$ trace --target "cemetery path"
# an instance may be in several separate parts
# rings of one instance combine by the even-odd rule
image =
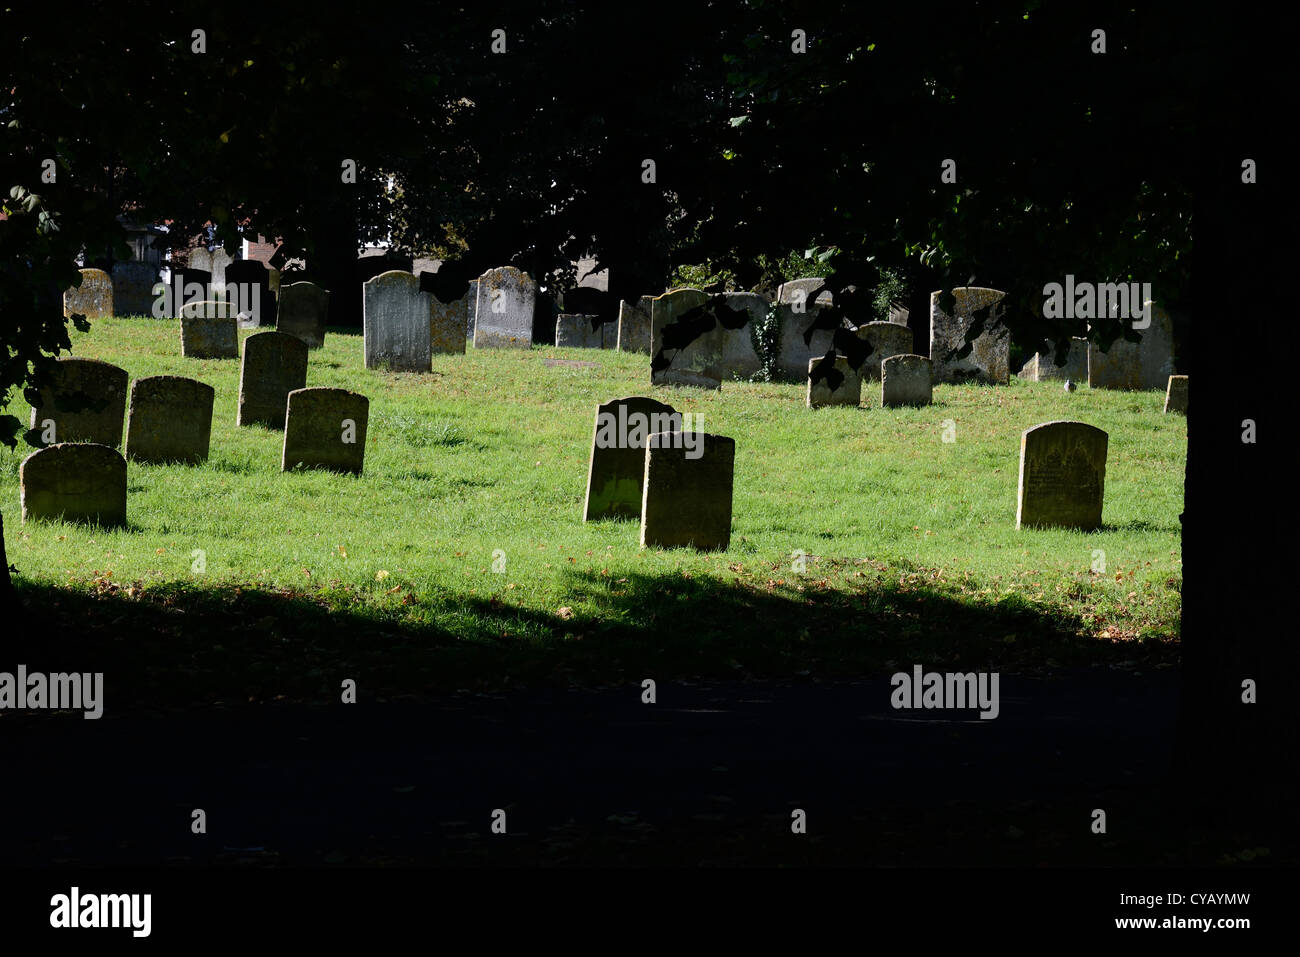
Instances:
[[[11,773],[0,797],[4,821],[23,823],[0,856],[0,864],[37,865],[413,863],[923,863],[994,854],[1043,822],[1086,841],[1089,809],[1140,803],[1156,792],[1173,746],[1179,683],[1177,670],[1134,672],[1094,667],[1043,677],[1001,675],[999,716],[890,708],[890,681],[659,683],[656,704],[641,704],[641,688],[539,689],[316,708],[276,705],[194,711],[168,717],[124,716],[88,721],[69,715],[5,714],[0,722],[0,760]],[[807,811],[806,840],[792,846],[792,810]],[[194,808],[206,811],[207,834],[190,833]],[[493,810],[505,811],[507,835],[491,833]]]

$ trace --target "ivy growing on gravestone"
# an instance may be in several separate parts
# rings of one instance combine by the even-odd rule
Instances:
[[[757,382],[773,382],[777,376],[781,334],[780,314],[777,303],[769,303],[767,312],[762,321],[751,324],[751,341],[760,362],[760,367],[751,380]]]

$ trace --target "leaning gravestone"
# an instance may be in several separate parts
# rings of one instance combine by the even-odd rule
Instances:
[[[21,510],[23,522],[40,520],[78,522],[108,526],[126,525],[127,461],[113,448],[99,444],[57,444],[32,453],[20,464]]]
[[[1186,414],[1188,407],[1188,375],[1171,375],[1168,380],[1164,413],[1175,412]]]
[[[286,285],[281,288],[277,308],[276,330],[299,338],[311,349],[322,349],[328,315],[330,292],[313,283],[305,281]]]
[[[131,388],[125,455],[128,460],[157,464],[168,462],[196,464],[208,458],[215,391],[212,386],[192,379],[174,376],[161,375],[136,379]]]
[[[537,289],[537,283],[527,274],[514,267],[507,266],[489,270],[478,279],[473,344],[475,348],[530,348]]]
[[[55,363],[50,383],[39,389],[39,403],[31,411],[31,428],[39,431],[45,445],[82,442],[93,443],[115,448],[121,444],[128,382],[127,371],[101,360],[74,358],[61,358]]]
[[[1046,351],[1034,355],[1027,361],[1017,377],[1027,381],[1071,380],[1076,383],[1088,381],[1088,340],[1083,337],[1072,337],[1069,350],[1064,366],[1056,366],[1054,344],[1050,344]]]
[[[419,278],[406,271],[388,270],[364,283],[364,344],[366,369],[386,369],[396,372],[431,372],[431,356],[432,294],[420,291]]]
[[[1090,388],[1106,388],[1122,390],[1144,390],[1166,387],[1169,376],[1175,373],[1174,347],[1172,322],[1166,310],[1155,302],[1144,303],[1144,318],[1138,322],[1149,320],[1149,325],[1137,331],[1141,337],[1139,344],[1117,338],[1104,353],[1097,344],[1090,342],[1088,352],[1088,381]]]
[[[692,546],[701,550],[726,550],[730,539],[735,443],[731,438],[707,434],[673,431],[653,434],[647,439],[640,539],[641,546],[677,547]]]
[[[558,347],[599,349],[606,348],[604,338],[608,324],[599,324],[599,316],[593,315],[561,314],[557,316],[555,345]]]
[[[620,301],[617,338],[617,350],[622,351],[635,352],[651,355],[651,305],[653,297],[646,296],[638,298],[637,302]]]
[[[1088,531],[1101,527],[1108,436],[1106,432],[1085,423],[1069,421],[1056,421],[1034,427],[1022,433],[1016,528],[1051,527],[1073,528]]]
[[[815,301],[809,298],[814,292],[825,284],[825,280],[818,278],[804,278],[783,283],[778,286],[776,300],[778,304],[793,304],[801,301],[807,309],[815,305],[833,305],[833,295],[828,286],[815,296]]]
[[[238,334],[238,325],[232,305],[224,302],[196,302],[183,307],[180,322],[182,355],[187,358],[204,359],[220,359],[235,358],[239,357]]]
[[[932,361],[928,358],[911,354],[890,356],[881,362],[882,407],[914,406],[929,405],[932,400]]]
[[[777,310],[779,327],[778,368],[782,376],[792,381],[802,381],[806,378],[809,360],[828,354],[833,346],[835,329],[812,328],[822,314],[821,307],[815,304],[806,304],[802,308],[796,304],[779,304]],[[875,360],[873,355],[868,361]]]
[[[250,336],[245,340],[241,368],[237,425],[261,424],[273,429],[284,429],[287,397],[291,391],[305,388],[309,349],[300,339],[283,333],[265,332]]]
[[[584,509],[584,521],[612,518],[635,518],[641,515],[645,466],[645,444],[648,436],[655,433],[681,430],[682,418],[671,406],[647,397],[627,397],[612,400],[597,406]]]
[[[70,317],[75,313],[84,315],[88,319],[114,316],[113,284],[109,274],[100,269],[88,268],[80,270],[81,282],[79,287],[65,291],[63,298],[63,311],[65,317]]]
[[[882,362],[892,356],[912,354],[912,333],[908,327],[891,322],[875,321],[860,326],[854,331],[858,338],[869,343],[873,348],[862,369],[862,377],[864,381],[874,382],[880,380]]]
[[[343,389],[314,387],[299,389],[289,393],[282,458],[282,471],[289,471],[299,468],[321,469],[360,475],[363,470],[368,417],[369,400],[365,396]]]
[[[271,272],[262,262],[255,260],[234,260],[225,267],[224,280],[224,300],[233,306],[242,328],[270,327],[276,325],[277,301],[273,288]]]
[[[955,301],[953,316],[941,311],[939,304],[940,292],[932,292],[930,304],[930,355],[934,368],[935,383],[966,382],[1005,385],[1009,384],[1009,331],[1000,320],[1003,308],[1000,302],[1006,295],[1003,291],[981,287],[960,287],[952,290]],[[964,347],[966,334],[971,327],[977,312],[985,318],[983,332],[971,343],[971,352],[964,358],[957,358],[955,353]]]
[[[430,292],[431,321],[430,326],[431,350],[433,354],[465,354],[467,341],[466,330],[470,298],[470,292],[463,296],[446,304]]]
[[[841,377],[833,389],[829,377],[817,374],[824,362],[824,357],[810,359],[808,370],[808,384],[806,402],[807,408],[816,408],[832,405],[849,405],[855,407],[860,406],[862,378],[850,365],[847,359],[836,355],[834,363],[834,371]]]
[[[136,315],[149,316],[154,314],[153,308],[155,300],[153,289],[158,280],[158,271],[151,263],[132,261],[113,264],[111,275],[115,315],[120,316]]]

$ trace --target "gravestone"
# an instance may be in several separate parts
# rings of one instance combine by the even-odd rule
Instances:
[[[282,472],[299,468],[312,468],[360,475],[363,470],[368,418],[369,401],[366,396],[343,389],[315,387],[298,389],[289,393],[282,458]]]
[[[912,354],[893,356],[883,360],[881,377],[882,389],[882,407],[912,406],[929,405],[932,400],[932,361],[928,358]]]
[[[891,356],[912,354],[912,334],[910,328],[891,322],[873,321],[856,328],[855,333],[860,339],[871,344],[873,349],[861,371],[863,380],[870,382],[880,381],[881,363]]]
[[[514,267],[507,266],[489,270],[479,277],[476,296],[476,314],[473,344],[475,348],[531,348],[532,332],[537,290],[537,283],[527,274]]]
[[[43,520],[77,522],[109,526],[126,525],[127,468],[125,459],[113,448],[99,444],[60,443],[37,451],[25,458],[19,467],[22,522]]]
[[[364,343],[366,368],[403,372],[431,372],[431,331],[433,318],[431,293],[420,292],[419,278],[406,271],[389,270],[364,283]]]
[[[192,379],[166,375],[158,375],[135,380],[131,389],[125,455],[128,460],[150,463],[178,462],[195,465],[208,458],[215,391],[212,386]]]
[[[645,465],[645,441],[651,433],[681,430],[681,416],[671,406],[647,397],[627,397],[612,400],[597,406],[584,507],[584,521],[612,518],[637,518],[641,514]]]
[[[211,253],[211,265],[212,287],[214,296],[221,300],[225,301],[226,269],[234,260],[221,246]]]
[[[445,303],[430,292],[431,320],[430,324],[431,352],[435,354],[465,354],[467,339],[466,332],[470,292],[466,294],[455,300]]]
[[[1056,366],[1054,347],[1034,355],[1026,363],[1017,377],[1027,381],[1055,381],[1069,379],[1077,383],[1086,382],[1088,377],[1088,340],[1084,337],[1072,337],[1069,353],[1063,366]]]
[[[675,338],[684,330],[667,328],[681,320],[683,316],[708,302],[709,296],[699,289],[682,288],[651,299],[652,356],[660,356],[669,363],[659,370],[654,369],[652,359],[651,382],[656,385],[692,386],[720,389],[721,379],[714,361],[716,354],[709,348],[711,333],[680,348],[675,344],[681,340]],[[692,327],[701,328],[712,324],[712,320],[702,315],[690,320]],[[665,329],[670,343],[665,346]]]
[[[101,360],[74,358],[59,358],[52,371],[50,384],[39,388],[39,403],[31,411],[30,427],[41,432],[45,445],[83,442],[100,444],[113,448],[121,446],[128,380],[127,371]],[[52,423],[53,435],[48,435]]]
[[[113,282],[108,273],[99,268],[80,269],[81,283],[79,287],[65,291],[63,297],[63,311],[65,317],[70,317],[75,313],[82,314],[88,319],[114,316]]]
[[[270,272],[262,262],[254,260],[234,260],[225,267],[223,294],[224,300],[233,306],[241,328],[272,327],[276,325],[277,305]]]
[[[114,314],[118,316],[153,316],[154,312],[155,295],[153,291],[154,285],[159,281],[158,270],[151,263],[133,261],[113,264],[112,275]]]
[[[891,303],[888,312],[888,320],[889,322],[905,326],[909,326],[910,311],[908,307],[899,303]]]
[[[1175,412],[1187,414],[1188,404],[1188,375],[1171,375],[1168,380],[1164,413]]]
[[[237,425],[261,424],[273,429],[284,429],[287,397],[291,391],[305,388],[308,360],[308,346],[298,338],[280,332],[265,332],[249,336],[244,342],[239,391]]]
[[[786,282],[778,286],[776,300],[778,304],[793,304],[797,301],[802,301],[808,310],[815,305],[833,305],[833,296],[828,285],[823,291],[816,295],[815,300],[808,298],[820,287],[826,282],[820,278],[804,278]]]
[[[981,287],[958,287],[952,291],[955,299],[954,314],[950,316],[939,308],[940,292],[932,292],[930,303],[930,351],[935,383],[976,382],[1003,386],[1009,383],[1009,331],[1001,321],[1003,291]],[[986,318],[982,333],[973,341],[971,351],[965,358],[957,358],[954,353],[964,347],[966,334],[973,322],[976,311]]]
[[[863,380],[844,357],[835,356],[834,371],[843,377],[833,389],[828,378],[814,376],[825,361],[824,356],[809,360],[806,404],[809,409],[832,405],[849,405],[855,407],[859,406],[861,401],[861,388]]]
[[[809,361],[827,354],[833,348],[834,329],[812,329],[813,325],[822,314],[821,307],[814,304],[806,304],[802,312],[796,311],[798,307],[794,304],[782,304],[777,306],[779,329],[779,341],[777,366],[782,376],[791,381],[802,381],[806,378]],[[805,341],[805,334],[811,329],[810,341]],[[869,363],[875,357],[869,357]]]
[[[211,284],[211,274],[205,271],[191,268],[171,270],[170,289],[170,309],[163,309],[164,303],[154,302],[158,310],[153,313],[155,318],[178,318],[184,314],[186,306],[203,302],[216,301]]]
[[[277,308],[276,330],[300,338],[311,350],[323,347],[328,311],[330,292],[313,283],[304,281],[289,284],[281,288]]]
[[[213,260],[212,255],[205,246],[190,248],[188,255],[188,261],[187,266],[196,269],[205,271],[212,275],[212,270]]]
[[[1106,432],[1085,423],[1069,421],[1056,421],[1036,426],[1022,433],[1016,527],[1062,527],[1090,531],[1101,527],[1108,436]]]
[[[224,302],[197,302],[184,307],[180,320],[182,357],[199,359],[230,359],[239,357],[238,328],[232,305]]]
[[[478,285],[479,281],[476,279],[470,281],[467,296],[467,312],[466,337],[467,341],[472,341],[476,323],[477,307]]]
[[[1090,388],[1107,388],[1121,390],[1143,390],[1167,387],[1168,377],[1176,373],[1172,322],[1166,310],[1158,304],[1148,301],[1143,321],[1148,317],[1151,323],[1146,328],[1137,330],[1141,337],[1139,344],[1117,338],[1104,353],[1096,343],[1088,343],[1088,381]]]
[[[641,353],[647,355],[651,355],[651,305],[653,297],[645,296],[639,298],[635,303],[627,301],[620,301],[617,337],[617,349],[621,351]]]
[[[729,292],[723,294],[725,304],[733,310],[748,312],[748,322],[739,329],[725,329],[720,323],[718,328],[722,346],[722,378],[731,379],[737,376],[744,378],[751,377],[761,369],[761,361],[754,347],[753,333],[765,321],[769,306],[766,298],[759,294],[750,292]]]
[[[647,439],[640,539],[641,546],[675,547],[692,546],[701,550],[726,550],[730,540],[735,442],[730,437],[673,431],[653,434]]]
[[[559,314],[557,318],[555,343],[556,347],[605,349],[604,337],[609,324],[597,324],[593,329],[593,322],[599,323],[599,316],[593,315]]]

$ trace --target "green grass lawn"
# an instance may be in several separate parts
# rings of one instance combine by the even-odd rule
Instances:
[[[1003,388],[939,386],[928,409],[881,409],[878,384],[864,389],[864,407],[807,410],[802,385],[727,383],[718,392],[650,387],[647,357],[589,350],[476,351],[434,358],[432,375],[391,374],[365,370],[360,331],[332,331],[310,359],[307,385],[352,388],[371,400],[364,476],[279,472],[282,433],[235,425],[239,362],[182,359],[176,322],[113,318],[72,336],[75,355],[109,360],[137,377],[169,373],[201,379],[217,389],[210,459],[202,467],[128,465],[128,529],[20,523],[18,467],[30,448],[0,449],[0,499],[8,556],[29,607],[64,605],[173,636],[203,634],[220,648],[268,632],[290,642],[348,626],[348,634],[315,657],[367,658],[401,690],[415,668],[430,680],[462,680],[466,669],[517,676],[559,668],[612,678],[648,666],[684,672],[795,673],[879,668],[903,655],[944,655],[947,661],[1041,663],[1127,658],[1144,649],[1174,656],[1180,621],[1180,533],[1187,420],[1162,414],[1162,392],[1063,391],[1059,383],[1014,383]],[[649,394],[702,417],[704,430],[736,439],[732,539],[725,554],[639,548],[637,522],[581,522],[595,406],[615,396]],[[1015,530],[1019,437],[1027,427],[1057,419],[1081,419],[1110,433],[1102,532]],[[547,357],[595,361],[596,368],[547,367]],[[792,568],[796,549],[809,555],[802,575]],[[19,397],[8,410],[26,420],[30,409]],[[955,442],[942,441],[945,419],[955,423]],[[192,572],[195,550],[204,552],[205,572]],[[503,574],[491,569],[498,549],[506,557]]]

